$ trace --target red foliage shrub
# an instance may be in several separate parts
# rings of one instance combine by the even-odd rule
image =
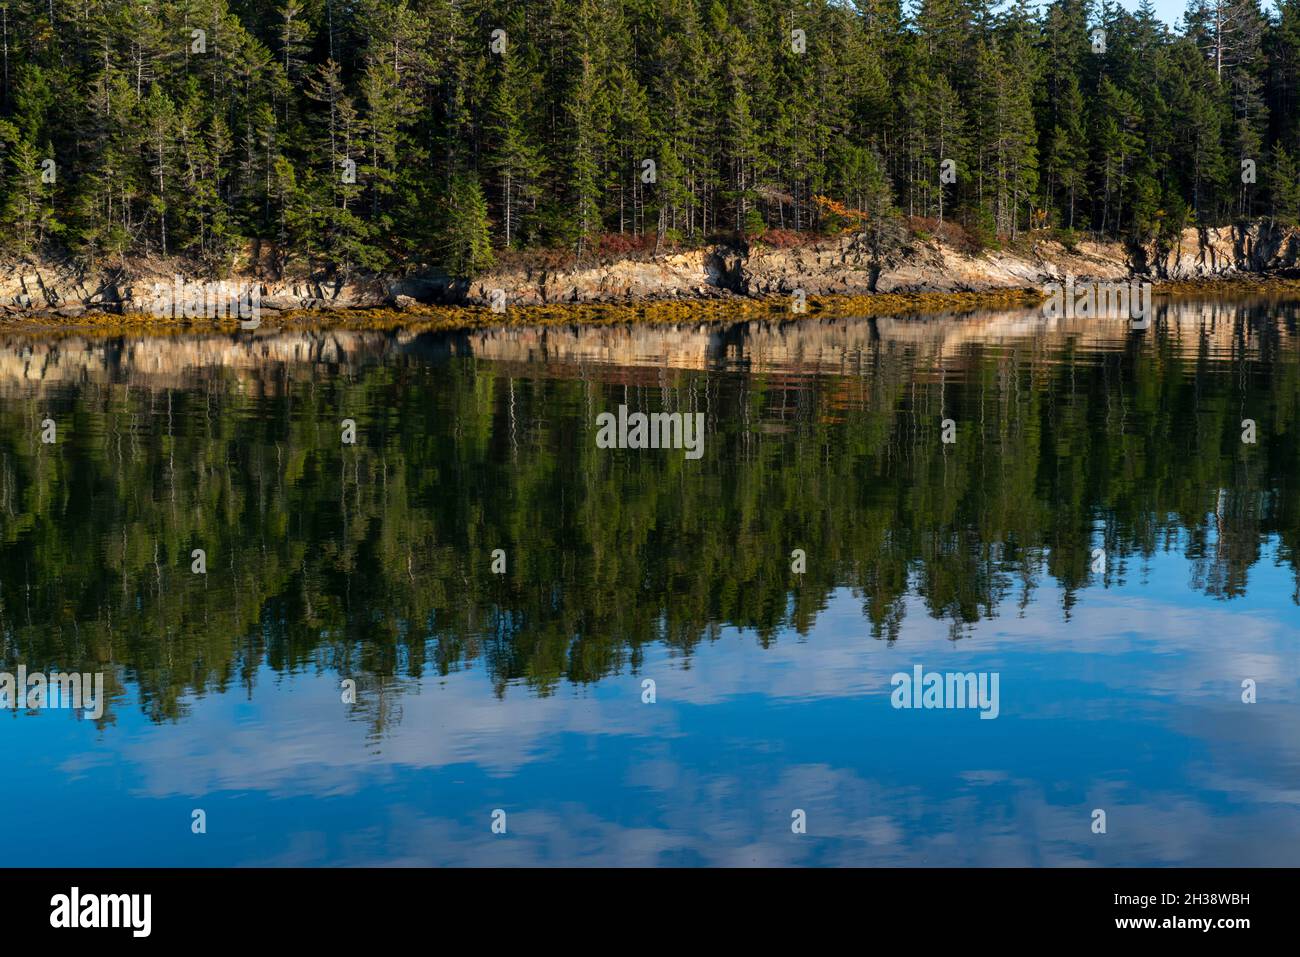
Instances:
[[[818,237],[814,234],[809,232],[799,232],[787,229],[769,228],[758,238],[761,243],[774,248],[784,249],[809,244],[816,241]]]
[[[978,239],[957,222],[947,219],[941,222],[936,218],[913,216],[909,218],[909,227],[914,234],[922,234],[937,239],[947,245],[971,255],[978,252],[985,246]]]
[[[606,233],[594,238],[591,245],[592,254],[600,258],[618,259],[653,254],[656,243],[656,235],[653,231],[645,234],[627,233]],[[670,244],[666,239],[662,247],[667,248]]]

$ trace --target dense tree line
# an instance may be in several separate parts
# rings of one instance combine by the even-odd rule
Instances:
[[[1030,229],[1092,230],[1127,239],[1166,239],[1187,224],[1214,224],[1263,215],[1292,222],[1300,209],[1300,0],[1284,0],[1267,16],[1256,0],[1194,0],[1177,32],[1157,20],[1147,0],[1132,15],[1107,0],[991,3],[986,0],[610,0],[0,0],[0,238],[11,256],[57,247],[91,262],[128,253],[192,256],[220,269],[255,242],[275,265],[367,270],[436,266],[465,277],[483,269],[506,248],[555,247],[584,256],[780,231],[807,234],[888,221],[897,214],[958,224],[975,242],[1014,241]]]
[[[938,377],[930,349],[882,341],[863,353],[858,374],[799,376],[508,363],[446,357],[466,350],[454,337],[422,336],[385,356],[331,363],[202,369],[185,389],[92,380],[38,391],[27,379],[6,385],[0,428],[0,667],[112,669],[158,720],[179,715],[184,694],[253,685],[260,667],[353,675],[367,690],[479,662],[500,692],[524,680],[538,693],[638,668],[647,645],[666,642],[685,654],[731,625],[765,644],[809,632],[836,589],[852,589],[863,605],[862,639],[908,640],[907,613],[945,621],[956,638],[983,618],[1014,614],[1051,588],[1064,616],[1093,589],[1139,580],[1150,557],[1169,552],[1185,558],[1190,588],[1228,601],[1260,586],[1260,564],[1285,567],[1286,602],[1300,603],[1300,368],[1291,345],[1300,317],[1295,306],[1205,307],[1203,336],[1169,322],[1113,351],[1076,341],[966,344]],[[622,403],[647,411],[700,409],[706,413],[705,458],[691,463],[681,453],[598,450],[594,415]],[[359,426],[356,446],[340,444],[340,420],[348,415]],[[60,423],[57,446],[38,441],[45,416]],[[960,423],[955,446],[939,441],[943,415]],[[1257,419],[1258,444],[1242,443],[1241,419]],[[206,550],[206,575],[192,573],[192,549]],[[806,571],[792,573],[791,549],[806,549]],[[506,574],[493,573],[492,549],[506,551]],[[367,693],[359,707],[382,707],[383,697]],[[1108,560],[1099,572],[1091,550],[1101,546]]]

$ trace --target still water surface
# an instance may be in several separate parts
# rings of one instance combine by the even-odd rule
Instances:
[[[466,334],[278,333],[104,340],[7,338],[0,353],[0,669],[103,671],[109,700],[98,720],[65,711],[0,711],[0,845],[6,865],[659,864],[1296,865],[1300,855],[1300,304],[1264,300],[1176,304],[1146,332],[1099,320],[1046,324],[1030,312],[705,327],[518,330]],[[705,453],[597,449],[595,418],[624,404],[638,411],[702,411]],[[892,674],[928,670],[998,673],[1000,711],[893,709]],[[45,418],[59,426],[54,446],[39,441]],[[356,445],[340,441],[345,418],[356,420]],[[195,548],[206,551],[207,574],[190,571]],[[807,834],[791,833],[793,810],[806,812]],[[1255,420],[1257,442],[1242,443],[1242,419]],[[206,812],[207,833],[191,833],[193,810]],[[506,834],[491,832],[493,810],[506,811]],[[1094,808],[1106,811],[1106,834],[1093,833]],[[493,574],[493,549],[505,551],[506,574]],[[956,423],[956,443],[941,441],[943,419]],[[356,681],[356,703],[343,702],[343,679]],[[805,550],[806,571],[791,572],[793,550]]]

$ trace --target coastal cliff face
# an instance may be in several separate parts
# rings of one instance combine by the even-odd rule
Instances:
[[[1275,227],[1265,222],[1258,222],[1248,226],[1185,230],[1177,243],[1161,254],[1153,249],[1142,249],[1134,265],[1136,269],[1150,272],[1157,278],[1174,280],[1204,278],[1242,273],[1265,273],[1295,269],[1300,262],[1300,229]]]
[[[1169,248],[1127,247],[1117,242],[1078,242],[1068,249],[1045,234],[1018,247],[971,254],[935,238],[914,236],[892,254],[875,261],[860,236],[849,235],[791,248],[774,248],[755,241],[748,249],[719,245],[701,249],[565,269],[523,266],[497,269],[465,284],[437,276],[375,277],[327,282],[308,279],[232,277],[228,283],[257,283],[264,313],[301,309],[396,308],[431,302],[484,306],[503,296],[508,305],[620,302],[646,300],[781,296],[801,289],[810,296],[911,292],[973,292],[1033,288],[1069,275],[1080,281],[1113,281],[1134,277],[1175,281],[1278,272],[1297,268],[1300,257],[1300,230],[1258,222],[1250,225],[1186,230]],[[166,289],[178,273],[191,282],[200,278],[177,262],[141,262],[91,273],[70,264],[37,261],[0,265],[0,314],[74,319],[90,312],[149,312],[156,284]]]

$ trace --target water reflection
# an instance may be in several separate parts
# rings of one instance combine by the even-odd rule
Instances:
[[[1294,863],[1297,849],[1297,560],[1300,385],[1295,303],[1262,301],[1166,305],[1149,331],[1094,320],[1048,325],[1025,313],[681,328],[594,328],[437,335],[296,332],[151,340],[9,339],[0,367],[0,665],[106,671],[111,701],[97,727],[47,712],[0,719],[0,742],[28,785],[0,800],[7,821],[74,817],[87,828],[54,841],[55,863]],[[889,674],[913,666],[1002,672],[1002,716],[891,710]],[[596,449],[594,417],[623,403],[635,409],[703,412],[705,456]],[[189,840],[190,806],[224,822],[221,841]],[[488,812],[510,810],[510,839],[490,835]],[[1094,807],[1108,807],[1110,834],[1088,832]],[[791,809],[807,810],[809,834],[790,834]],[[1258,682],[1259,704],[1240,704],[1241,679]],[[356,704],[340,703],[340,678],[358,682]],[[60,425],[56,446],[38,440],[44,418]],[[358,423],[357,445],[339,441],[343,418]],[[645,676],[657,681],[657,703],[641,704]],[[194,548],[205,549],[207,574],[190,572]],[[957,442],[940,441],[942,419],[957,423]],[[1242,443],[1242,419],[1255,420],[1257,443]],[[492,550],[505,550],[507,574],[492,573]],[[806,550],[806,572],[791,573],[793,549]]]

